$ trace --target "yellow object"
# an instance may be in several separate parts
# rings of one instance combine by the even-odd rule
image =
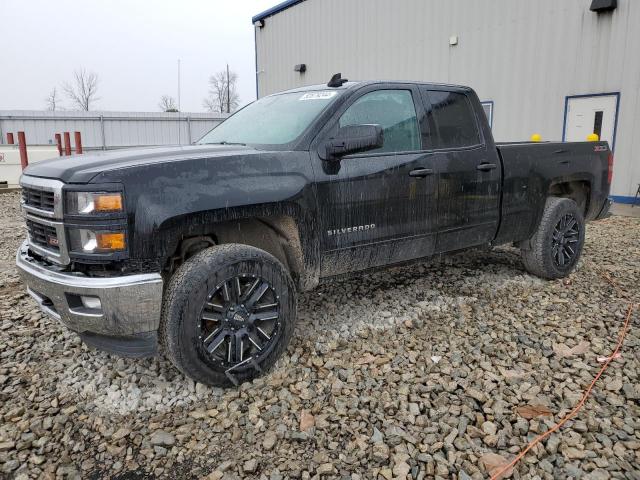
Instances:
[[[97,233],[96,236],[97,245],[98,249],[103,250],[124,250],[125,246],[125,237],[124,233]]]
[[[540,134],[536,133],[535,133],[531,135],[530,140],[533,142],[538,142],[542,141],[542,138]]]
[[[112,194],[100,194],[96,195],[95,200],[95,210],[100,212],[113,211],[122,211],[122,197],[120,193],[116,193]]]
[[[594,133],[592,133],[587,136],[587,141],[592,142],[594,142],[599,141],[599,137],[598,134]]]

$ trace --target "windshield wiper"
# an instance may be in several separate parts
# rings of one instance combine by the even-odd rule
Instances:
[[[222,145],[235,145],[246,146],[246,143],[235,142],[221,141],[219,142],[208,142],[205,144],[209,145],[213,145],[217,144]]]

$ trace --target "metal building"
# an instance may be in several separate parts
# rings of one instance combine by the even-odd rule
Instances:
[[[483,101],[497,141],[528,140],[533,133],[539,133],[544,140],[582,141],[595,130],[614,148],[615,156],[612,196],[616,201],[631,202],[640,181],[640,0],[288,0],[254,17],[255,32],[257,89],[260,96],[303,85],[326,83],[332,74],[338,72],[352,80],[386,79],[391,80],[419,80],[470,85]]]

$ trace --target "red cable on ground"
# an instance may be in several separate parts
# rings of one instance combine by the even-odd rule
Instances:
[[[619,339],[616,347],[614,351],[607,359],[583,395],[579,403],[563,418],[545,433],[539,435],[530,442],[525,449],[520,452],[511,462],[502,468],[496,473],[491,476],[491,480],[497,480],[506,472],[517,464],[526,454],[530,450],[544,439],[559,429],[581,409],[589,396],[596,382],[619,352],[629,327],[632,314],[636,306],[631,302],[628,307],[627,313],[623,327],[619,335]],[[622,290],[611,278],[608,274],[601,272],[603,276],[610,284],[614,286],[619,293],[624,294]]]

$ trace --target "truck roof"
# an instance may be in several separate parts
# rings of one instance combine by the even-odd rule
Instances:
[[[291,93],[308,91],[327,90],[349,90],[358,87],[377,84],[408,84],[423,85],[429,87],[447,87],[459,89],[466,89],[470,90],[470,87],[461,85],[438,83],[434,82],[412,81],[368,80],[366,81],[349,81],[338,87],[330,87],[325,84],[319,84],[304,86],[276,93],[274,94],[285,93]]]

